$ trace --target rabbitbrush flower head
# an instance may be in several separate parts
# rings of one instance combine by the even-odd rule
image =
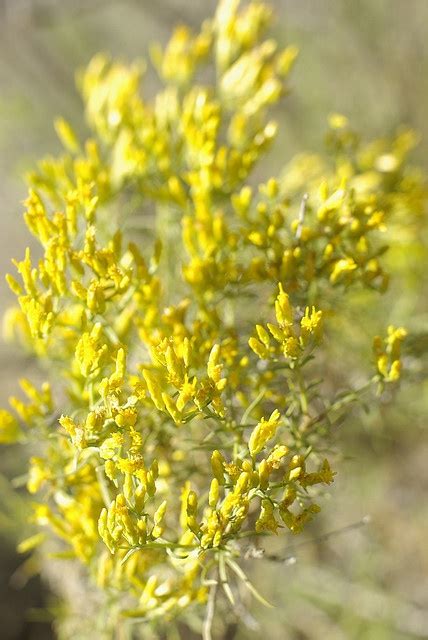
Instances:
[[[28,249],[23,260],[14,262],[18,275],[6,277],[20,304],[6,313],[6,332],[36,357],[49,380],[38,389],[26,379],[20,382],[28,401],[11,397],[11,411],[0,412],[0,440],[6,443],[22,441],[31,453],[27,485],[34,498],[32,522],[46,531],[46,540],[36,534],[21,549],[43,542],[39,552],[47,557],[54,539],[65,557],[85,565],[85,581],[104,598],[104,627],[114,636],[119,619],[131,618],[133,638],[144,633],[145,626],[197,615],[205,637],[210,639],[213,607],[227,597],[235,607],[242,586],[257,593],[242,571],[241,561],[248,546],[263,547],[265,536],[298,534],[320,508],[315,500],[335,477],[325,456],[331,415],[356,396],[327,397],[317,381],[327,352],[322,333],[335,318],[335,303],[361,287],[384,290],[389,280],[381,261],[386,247],[379,241],[390,221],[420,211],[426,194],[420,175],[405,164],[414,142],[414,134],[404,130],[393,140],[362,144],[343,116],[331,116],[327,157],[299,156],[277,175],[256,188],[251,174],[274,140],[277,127],[269,108],[283,100],[297,50],[292,45],[283,49],[265,34],[271,19],[270,9],[257,1],[241,8],[237,0],[224,0],[198,34],[179,26],[165,49],[153,47],[152,60],[165,87],[151,100],[139,92],[144,65],[118,63],[98,54],[78,79],[92,136],[82,144],[68,123],[58,119],[56,129],[66,151],[60,157],[44,159],[30,176],[31,185],[23,218],[41,246],[42,258],[35,262]],[[400,375],[400,346],[406,331],[389,327],[387,338],[374,339],[375,362],[362,389],[394,383]]]

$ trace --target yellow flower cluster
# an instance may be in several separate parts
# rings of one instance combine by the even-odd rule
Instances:
[[[242,539],[258,544],[261,536],[287,529],[296,534],[321,508],[313,501],[316,485],[330,485],[335,474],[319,451],[326,448],[325,429],[330,411],[320,410],[312,361],[322,347],[323,322],[335,301],[334,289],[362,285],[383,290],[387,283],[377,236],[393,213],[424,199],[420,181],[403,164],[410,143],[403,133],[388,153],[377,145],[360,148],[344,117],[334,116],[329,141],[336,160],[330,165],[312,156],[297,159],[280,175],[253,189],[246,180],[274,137],[277,125],[269,118],[269,107],[287,93],[287,78],[297,53],[294,46],[281,50],[273,39],[263,39],[272,12],[258,1],[242,8],[238,0],[221,0],[215,16],[196,34],[181,26],[164,49],[155,46],[151,56],[165,86],[152,101],[142,98],[139,87],[144,64],[124,65],[98,55],[78,80],[93,136],[82,145],[69,124],[60,119],[55,125],[66,150],[62,156],[42,161],[33,175],[24,218],[43,251],[35,263],[29,251],[15,264],[19,277],[7,276],[20,305],[6,315],[6,335],[20,341],[47,369],[50,381],[37,390],[28,380],[20,382],[27,399],[11,398],[13,412],[0,411],[0,442],[27,441],[32,454],[27,482],[29,492],[43,496],[35,507],[34,521],[62,540],[68,553],[81,561],[118,614],[146,620],[169,619],[193,607],[199,612],[213,584],[221,583],[229,600],[234,599],[225,568],[241,580]],[[390,328],[386,341],[375,339],[376,380],[395,381],[400,374],[400,345],[406,332]]]
[[[268,323],[266,328],[261,325],[256,325],[257,337],[249,338],[249,347],[261,358],[267,358],[281,353],[286,357],[294,360],[300,357],[307,348],[315,345],[320,339],[322,331],[322,312],[312,308],[306,307],[304,316],[300,319],[300,335],[298,336],[294,328],[294,314],[290,304],[289,297],[284,291],[282,284],[279,284],[279,293],[275,302],[275,312],[278,325]],[[275,340],[275,345],[271,346],[271,338]]]
[[[387,338],[383,339],[379,336],[374,337],[373,348],[377,369],[383,381],[392,382],[399,380],[402,365],[400,357],[401,353],[401,345],[407,334],[406,330],[403,327],[395,328],[389,325]]]

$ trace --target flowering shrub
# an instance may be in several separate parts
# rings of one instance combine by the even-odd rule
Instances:
[[[336,475],[324,453],[329,447],[329,426],[337,413],[372,387],[379,392],[399,379],[401,366],[400,349],[406,330],[389,326],[386,337],[374,338],[373,363],[361,388],[326,392],[322,377],[329,350],[322,337],[352,290],[367,288],[385,291],[389,280],[381,259],[387,248],[379,239],[389,226],[421,211],[426,197],[423,179],[405,160],[415,141],[413,132],[402,130],[394,140],[363,144],[342,115],[331,116],[327,156],[299,155],[277,176],[256,187],[250,176],[274,139],[277,126],[268,113],[288,92],[288,78],[298,51],[264,38],[272,13],[260,2],[240,8],[238,0],[222,0],[213,19],[203,24],[199,34],[179,26],[165,49],[154,47],[151,57],[164,86],[151,102],[140,95],[141,64],[126,65],[98,55],[78,79],[92,136],[82,145],[67,121],[57,120],[56,129],[66,151],[60,157],[44,159],[32,174],[24,219],[42,248],[41,258],[34,262],[28,249],[23,260],[14,262],[19,277],[6,276],[20,304],[6,313],[6,332],[36,357],[49,380],[39,388],[24,379],[20,384],[27,399],[10,398],[11,410],[0,412],[0,441],[26,443],[31,455],[26,487],[36,496],[32,520],[45,531],[21,543],[23,552],[41,544],[41,553],[48,554],[52,538],[61,539],[60,553],[87,566],[85,576],[104,596],[105,625],[113,637],[118,620],[129,617],[134,636],[144,633],[143,621],[161,625],[176,618],[198,625],[206,640],[210,639],[214,608],[228,602],[238,614],[241,587],[262,598],[243,571],[241,559],[264,544],[265,536],[296,534],[319,512],[318,497]]]

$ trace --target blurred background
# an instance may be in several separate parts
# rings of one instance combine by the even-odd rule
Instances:
[[[366,416],[351,417],[337,442],[346,453],[339,465],[337,481],[323,505],[323,513],[301,544],[288,550],[298,560],[292,565],[261,563],[256,566],[258,588],[278,607],[274,612],[256,607],[261,629],[240,631],[239,638],[257,638],[261,632],[273,640],[351,639],[376,640],[428,638],[428,441],[426,435],[427,401],[423,399],[427,388],[422,360],[415,379],[404,384],[392,409],[387,403]],[[26,194],[23,175],[41,155],[54,154],[60,149],[51,123],[58,114],[70,120],[78,132],[85,133],[80,99],[74,86],[74,72],[100,50],[127,59],[145,56],[152,40],[165,41],[172,27],[182,21],[195,27],[215,9],[214,0],[0,0],[0,274],[9,270],[11,257],[21,257],[31,239],[22,219],[22,202]],[[346,113],[355,128],[367,138],[392,133],[401,122],[417,129],[422,140],[413,158],[427,170],[428,132],[428,0],[274,0],[277,38],[283,43],[297,44],[301,52],[292,80],[292,93],[277,112],[281,132],[264,170],[275,174],[296,152],[321,150],[329,112]],[[25,527],[25,498],[13,497],[7,479],[19,477],[24,467],[15,448],[2,448],[0,455],[0,640],[54,639],[49,617],[58,604],[48,588],[32,575],[31,564],[13,551]],[[383,309],[391,309],[394,324],[411,321],[413,331],[426,336],[428,309],[427,264],[418,246],[407,246],[408,255],[395,254],[404,272],[385,297]],[[0,345],[0,407],[5,405],[20,375],[35,375],[31,361],[8,344]],[[324,538],[320,535],[360,521],[369,514],[371,523]],[[4,311],[13,298],[0,277],[0,312]],[[337,354],[345,365],[368,355],[356,354]],[[352,336],[358,346],[358,332],[369,336],[372,330],[361,326]],[[149,74],[146,92],[154,81]]]

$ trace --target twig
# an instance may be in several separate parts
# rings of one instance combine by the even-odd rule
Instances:
[[[228,581],[225,562],[223,554],[220,554],[218,562],[220,582],[222,586],[226,596],[233,607],[235,607],[235,600],[231,589]]]
[[[246,422],[248,418],[251,414],[253,410],[259,403],[263,398],[267,390],[263,388],[257,396],[251,403],[247,408],[242,416],[240,424],[242,425],[246,424]]]
[[[322,542],[334,536],[360,528],[367,525],[371,519],[369,515],[366,515],[360,520],[344,527],[331,531],[314,538],[286,547],[285,552],[289,552],[301,547],[316,543]],[[262,558],[275,562],[286,562],[292,560],[294,556],[287,555],[287,556],[275,554],[264,554]]]
[[[216,599],[218,582],[214,581],[210,588],[205,617],[203,624],[202,631],[202,636],[203,640],[212,640],[212,632],[211,634],[215,610]]]
[[[248,578],[247,576],[238,564],[232,560],[228,558],[227,564],[235,573],[242,582],[251,593],[260,603],[269,608],[273,608],[273,605],[268,602],[257,590]]]

